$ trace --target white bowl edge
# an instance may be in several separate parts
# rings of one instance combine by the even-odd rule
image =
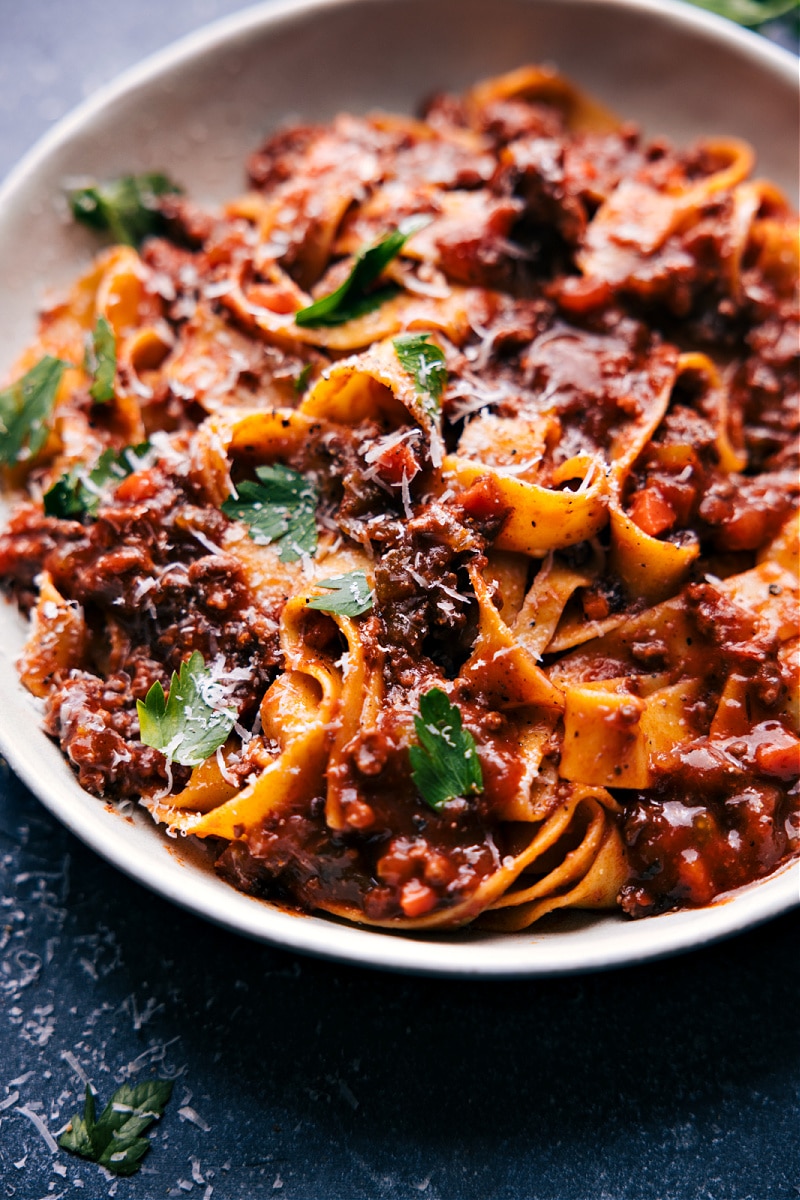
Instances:
[[[424,939],[347,926],[324,918],[295,916],[233,890],[210,873],[187,865],[173,852],[174,848],[143,815],[132,825],[81,790],[58,750],[39,727],[36,709],[18,682],[14,662],[24,634],[18,614],[4,605],[0,611],[0,742],[12,767],[53,813],[84,842],[128,874],[165,897],[231,930],[290,949],[366,966],[425,974],[494,977],[575,973],[640,962],[703,945],[759,923],[800,903],[800,864],[794,864],[710,907],[631,922],[617,915],[578,920],[577,929],[498,936],[472,933]],[[17,213],[53,158],[128,99],[236,43],[247,43],[258,33],[267,38],[300,19],[343,10],[365,13],[399,6],[392,0],[281,0],[228,16],[144,60],[84,102],[38,143],[0,187],[0,263],[3,255],[2,232],[8,211]],[[558,0],[565,9],[627,10],[703,34],[793,87],[798,66],[793,56],[709,13],[666,0]],[[93,243],[81,230],[63,235],[71,252],[68,275],[76,275],[80,258],[87,258]],[[10,335],[0,351],[20,350],[25,342]],[[16,715],[20,707],[30,717],[20,725]],[[50,277],[38,271],[37,281]]]

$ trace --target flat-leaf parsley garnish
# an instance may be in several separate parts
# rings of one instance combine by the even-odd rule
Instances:
[[[419,714],[413,718],[419,745],[412,745],[409,749],[413,780],[423,799],[433,809],[439,811],[449,800],[482,792],[484,788],[482,771],[474,738],[469,731],[463,729],[460,710],[449,702],[445,692],[438,688],[432,688],[420,697]]]
[[[60,477],[44,495],[43,500],[45,515],[65,519],[80,520],[84,515],[95,516],[103,497],[104,491],[109,484],[116,483],[140,468],[141,461],[150,449],[150,444],[146,442],[117,452],[109,448],[100,455],[94,467],[90,471],[84,463],[72,467]]]
[[[401,366],[413,376],[417,393],[420,398],[424,411],[434,420],[438,419],[441,409],[442,395],[447,382],[447,372],[444,353],[439,346],[429,340],[429,333],[410,333],[399,336],[392,341]]]
[[[21,457],[34,457],[47,441],[49,429],[48,424],[64,370],[70,364],[49,355],[39,360],[25,375],[0,392],[0,463],[10,466],[19,461]]]
[[[331,596],[311,598],[308,602],[308,607],[322,611],[352,617],[358,616],[370,610],[373,605],[373,596],[366,575],[363,571],[353,571],[344,575],[318,581],[317,586],[331,592]]]
[[[237,485],[238,498],[231,497],[222,504],[222,511],[229,517],[243,521],[248,525],[250,538],[258,544],[275,543],[279,550],[280,562],[290,562],[315,553],[317,546],[316,510],[319,497],[315,485],[302,474],[281,464],[256,467],[257,482],[245,481]]]
[[[89,394],[96,403],[107,403],[115,398],[114,386],[117,362],[115,333],[107,320],[102,314],[97,320],[91,339],[87,345],[84,366],[93,379]]]
[[[161,751],[169,761],[192,767],[197,766],[224,744],[237,718],[237,709],[223,706],[224,693],[197,650],[181,664],[179,673],[173,672],[167,699],[160,682],[153,683],[144,701],[137,700],[141,742]]]
[[[72,213],[77,220],[97,230],[110,233],[116,242],[137,246],[148,236],[158,232],[163,224],[158,203],[161,196],[181,191],[164,173],[144,173],[136,176],[125,175],[102,184],[97,184],[72,190],[68,195]]]
[[[374,310],[398,292],[398,286],[390,284],[372,291],[368,290],[388,265],[399,253],[409,238],[429,224],[431,218],[422,216],[408,219],[371,246],[358,252],[349,275],[339,288],[295,313],[295,324],[308,327],[340,324]]]
[[[300,396],[304,394],[308,387],[313,368],[313,364],[309,362],[304,365],[295,379],[293,387],[296,395]]]
[[[161,1116],[171,1096],[173,1084],[167,1080],[151,1080],[134,1086],[124,1084],[116,1090],[100,1116],[96,1118],[95,1101],[90,1085],[86,1086],[83,1117],[78,1112],[73,1115],[65,1132],[59,1137],[58,1142],[62,1148],[97,1163],[116,1175],[134,1175],[152,1144],[143,1135],[154,1121]]]

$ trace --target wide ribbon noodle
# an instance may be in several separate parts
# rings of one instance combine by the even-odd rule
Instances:
[[[709,138],[684,151],[642,137],[551,69],[531,66],[479,83],[463,96],[435,96],[420,119],[379,113],[278,130],[248,161],[250,190],[213,215],[173,192],[147,203],[160,228],[140,245],[106,248],[65,299],[51,306],[0,398],[0,421],[19,452],[0,452],[9,484],[28,493],[0,541],[0,577],[33,620],[19,671],[84,787],[101,796],[138,799],[171,834],[202,839],[225,879],[259,896],[386,929],[449,929],[472,922],[513,932],[561,909],[619,909],[634,917],[709,901],[785,865],[800,851],[800,739],[797,505],[797,223],[776,186],[750,177],[754,151],[737,139]],[[113,388],[98,392],[103,357]]]

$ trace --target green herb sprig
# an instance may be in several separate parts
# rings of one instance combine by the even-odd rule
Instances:
[[[308,602],[308,607],[325,612],[352,617],[358,616],[370,611],[373,606],[373,596],[366,575],[363,571],[353,571],[344,575],[332,577],[318,582],[316,586],[331,591],[331,596],[311,598]]]
[[[64,371],[70,364],[51,356],[44,356],[22,377],[0,392],[0,463],[11,467],[24,456],[33,457],[43,448],[48,436],[50,419],[56,396]]]
[[[150,450],[150,442],[145,442],[116,452],[112,449],[103,450],[92,470],[88,470],[86,464],[77,464],[64,473],[43,496],[44,511],[46,515],[64,519],[80,520],[87,515],[93,518],[101,504],[104,492],[109,484],[116,483],[140,468],[141,461]]]
[[[96,403],[106,403],[114,399],[115,393],[114,387],[117,362],[115,333],[107,320],[102,314],[97,320],[92,336],[87,345],[83,368],[94,378],[90,390],[90,395]]]
[[[159,208],[159,198],[168,194],[180,193],[181,189],[162,173],[155,172],[136,175],[125,175],[103,183],[74,189],[68,193],[69,204],[75,219],[95,230],[110,233],[114,241],[136,247],[147,237],[161,231],[163,222]]]
[[[100,1165],[117,1175],[128,1176],[138,1171],[143,1158],[151,1146],[150,1140],[142,1135],[163,1113],[172,1093],[173,1082],[164,1080],[151,1080],[132,1086],[125,1083],[115,1091],[100,1117],[96,1118],[95,1098],[89,1085],[86,1086],[83,1115],[74,1113],[67,1129],[58,1139],[59,1146]]]
[[[222,504],[221,509],[227,516],[247,523],[250,538],[258,544],[275,543],[279,550],[280,562],[291,562],[316,552],[318,539],[315,513],[318,501],[318,493],[314,483],[300,473],[280,464],[256,467],[257,482],[244,481],[238,485],[238,498],[231,497]]]
[[[430,335],[426,333],[411,333],[401,335],[392,341],[398,359],[402,367],[413,376],[416,390],[424,410],[433,421],[437,421],[441,411],[442,395],[447,382],[447,372],[444,353],[441,348],[430,340]]]
[[[137,700],[141,742],[160,750],[169,761],[192,767],[197,766],[224,744],[237,718],[236,709],[221,706],[214,695],[215,682],[199,651],[194,651],[188,660],[181,664],[179,673],[173,672],[167,700],[161,682],[153,683],[144,701]]]
[[[483,775],[475,741],[471,733],[463,728],[461,714],[457,706],[451,705],[445,693],[439,688],[432,688],[420,697],[419,714],[413,718],[419,744],[409,747],[409,756],[412,768],[412,778],[424,801],[435,811],[440,811],[449,800],[481,793],[484,789]]]
[[[295,324],[308,327],[341,324],[376,309],[400,290],[396,285],[390,284],[373,291],[369,290],[390,262],[398,255],[409,238],[430,223],[431,217],[422,216],[408,219],[377,242],[357,253],[351,271],[339,288],[295,313]]]
[[[294,381],[293,388],[296,395],[300,396],[304,394],[308,387],[313,368],[313,363],[305,363]]]

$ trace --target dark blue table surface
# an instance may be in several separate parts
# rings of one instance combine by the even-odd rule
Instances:
[[[574,979],[493,983],[416,980],[301,959],[226,934],[154,897],[101,861],[57,824],[0,762],[0,1197],[39,1200],[81,1197],[332,1200],[798,1200],[800,1179],[800,911],[713,948],[654,965]],[[0,0],[0,177],[47,127],[87,94],[138,59],[205,21],[241,7],[235,0],[58,0],[22,3]],[[63,1152],[53,1156],[25,1109],[56,1131],[74,1110],[87,1077],[105,1099],[121,1079],[141,1080],[154,1071],[175,1079],[174,1095],[140,1175],[118,1182]],[[783,25],[777,35],[791,45],[791,31]]]

